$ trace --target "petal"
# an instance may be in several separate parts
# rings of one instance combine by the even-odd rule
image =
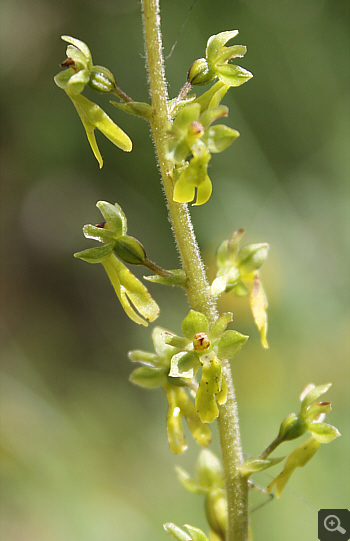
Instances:
[[[90,50],[88,46],[83,42],[82,41],[72,37],[71,36],[63,35],[61,39],[66,42],[73,45],[83,53],[86,58],[88,62],[88,66],[91,70],[92,66],[92,58]]]
[[[118,237],[126,234],[127,230],[127,220],[125,215],[123,211],[120,206],[116,202],[114,205],[108,202],[104,201],[98,201],[96,204],[97,208],[99,209],[107,223],[111,231]]]
[[[195,311],[191,309],[190,311],[184,320],[182,321],[181,328],[184,335],[187,339],[192,341],[195,334],[202,332],[206,334],[209,332],[209,324],[207,319],[205,315],[200,312]]]
[[[103,245],[105,246],[100,246],[93,248],[88,249],[74,254],[74,257],[81,259],[89,263],[100,263],[107,258],[111,256],[113,249],[112,245]]]
[[[88,83],[90,78],[90,74],[88,70],[81,70],[71,76],[67,84],[66,91],[70,93],[71,94],[76,95],[80,94]]]
[[[206,56],[207,60],[211,62],[215,62],[217,56],[221,49],[228,41],[232,39],[238,34],[238,30],[234,30],[232,31],[226,31],[210,37],[207,42],[206,52]]]

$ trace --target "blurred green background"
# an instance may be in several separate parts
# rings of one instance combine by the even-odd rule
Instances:
[[[132,367],[126,356],[129,349],[151,349],[150,333],[127,320],[100,265],[92,266],[72,258],[72,253],[94,245],[82,237],[82,224],[100,222],[96,200],[118,201],[128,216],[129,233],[141,239],[151,259],[168,269],[179,265],[146,123],[114,109],[105,97],[93,96],[133,139],[134,152],[126,155],[97,133],[105,164],[101,171],[88,145],[82,125],[70,101],[52,81],[66,55],[60,34],[72,35],[89,43],[95,63],[111,68],[120,86],[137,101],[148,99],[139,1],[134,0],[59,0],[1,0],[2,116],[2,307],[2,538],[7,541],[159,541],[167,538],[161,527],[163,522],[190,523],[206,530],[201,498],[189,494],[178,484],[173,469],[176,463],[193,472],[198,449],[189,435],[189,451],[178,458],[169,453],[165,430],[166,401],[161,391],[144,391],[127,382]],[[328,418],[344,435],[332,444],[322,446],[307,468],[296,471],[282,497],[252,514],[254,541],[309,541],[317,538],[317,509],[349,507],[349,426],[348,241],[349,115],[348,102],[349,4],[342,0],[223,1],[198,0],[166,68],[170,95],[175,97],[193,60],[203,55],[209,35],[238,27],[240,33],[235,42],[248,45],[248,55],[239,63],[255,75],[251,82],[230,92],[224,101],[231,109],[227,124],[241,132],[241,137],[225,153],[213,157],[210,170],[215,192],[207,205],[190,209],[209,275],[213,278],[215,248],[238,227],[246,228],[245,243],[269,241],[270,253],[261,274],[269,299],[269,350],[263,351],[249,312],[248,301],[227,294],[219,309],[234,311],[236,329],[252,337],[233,365],[245,452],[255,456],[275,437],[281,419],[298,408],[298,395],[307,383],[334,383],[325,400],[331,399],[334,409]],[[162,310],[157,323],[177,333],[189,307],[182,291],[149,285]],[[162,9],[165,54],[169,52],[192,2],[163,0]],[[271,479],[261,473],[254,481],[266,487]],[[252,505],[263,496],[252,494]],[[216,430],[212,449],[218,450]]]

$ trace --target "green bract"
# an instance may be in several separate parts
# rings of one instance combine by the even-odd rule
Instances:
[[[253,76],[250,72],[239,66],[227,63],[232,59],[244,56],[247,50],[245,46],[241,45],[237,45],[229,47],[225,47],[226,43],[238,34],[238,30],[219,33],[210,37],[207,43],[206,54],[206,58],[200,58],[193,63],[188,74],[188,81],[193,85],[203,85],[212,82],[216,77],[226,85],[234,87],[239,86],[248,81]]]
[[[87,45],[83,42],[69,36],[62,36],[63,40],[69,43],[66,53],[67,57],[66,61],[62,63],[62,67],[67,67],[66,70],[56,75],[54,79],[57,85],[64,90],[72,101],[77,111],[85,129],[92,150],[101,168],[103,165],[103,160],[97,145],[94,133],[96,128],[100,131],[114,144],[123,150],[129,152],[132,150],[132,142],[126,133],[117,126],[105,112],[96,104],[81,95],[86,85],[90,86],[92,89],[102,93],[110,93],[115,91],[116,87],[114,76],[108,69],[101,66],[93,66],[91,53]]]
[[[136,323],[147,326],[149,321],[153,321],[159,316],[159,308],[144,285],[117,259],[116,255],[127,263],[142,264],[146,257],[142,245],[135,239],[126,235],[127,223],[125,215],[118,204],[113,205],[104,201],[98,201],[97,206],[103,215],[106,221],[96,226],[89,224],[84,226],[83,230],[85,237],[105,243],[103,246],[89,249],[73,254],[78,258],[90,263],[102,263],[126,314]],[[136,308],[142,317],[136,313],[132,306]]]
[[[252,244],[239,249],[240,240],[244,234],[244,229],[240,229],[235,232],[230,240],[225,240],[219,247],[217,253],[217,264],[218,270],[215,278],[211,286],[212,295],[216,298],[224,292],[232,291],[239,296],[250,294],[250,305],[254,320],[260,333],[262,345],[266,348],[268,347],[267,338],[267,311],[268,303],[266,295],[260,279],[260,274],[259,270],[268,255],[269,245],[266,243]],[[246,285],[250,285],[250,291]]]
[[[162,387],[165,393],[168,402],[167,425],[167,434],[170,448],[173,453],[178,454],[184,452],[187,448],[186,441],[182,425],[182,418],[184,418],[193,436],[199,445],[203,447],[207,446],[211,440],[211,432],[209,427],[201,421],[194,404],[188,395],[185,389],[186,386],[192,387],[195,382],[186,380],[180,377],[175,378],[168,376],[172,357],[178,349],[172,346],[167,343],[167,337],[173,335],[164,329],[157,327],[153,330],[152,337],[155,353],[151,353],[138,350],[131,351],[129,354],[131,360],[145,365],[133,371],[130,377],[132,382],[149,389]]]
[[[173,378],[193,378],[201,367],[202,371],[200,382],[196,394],[195,404],[202,422],[209,423],[215,420],[219,413],[218,404],[225,404],[227,391],[225,372],[222,367],[220,359],[229,359],[234,357],[249,338],[233,330],[225,330],[228,323],[232,321],[232,313],[224,314],[218,318],[210,331],[208,320],[204,314],[191,310],[182,323],[182,331],[185,338],[169,333],[165,337],[166,343],[177,348],[178,352],[172,355],[169,376]]]

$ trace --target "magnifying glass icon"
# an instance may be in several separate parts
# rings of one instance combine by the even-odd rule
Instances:
[[[327,530],[331,532],[338,531],[342,534],[343,534],[347,533],[345,529],[341,527],[340,523],[340,519],[335,515],[328,515],[324,520],[324,526]]]

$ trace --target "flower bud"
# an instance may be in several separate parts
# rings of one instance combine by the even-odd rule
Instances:
[[[200,58],[195,61],[192,65],[189,70],[187,80],[193,85],[204,85],[209,83],[213,81],[215,77],[215,74],[213,70],[209,68],[208,61],[204,58]]]
[[[90,79],[88,85],[94,90],[103,93],[110,93],[114,91],[116,87],[116,82],[114,76],[109,69],[102,66],[93,66],[91,70]]]

